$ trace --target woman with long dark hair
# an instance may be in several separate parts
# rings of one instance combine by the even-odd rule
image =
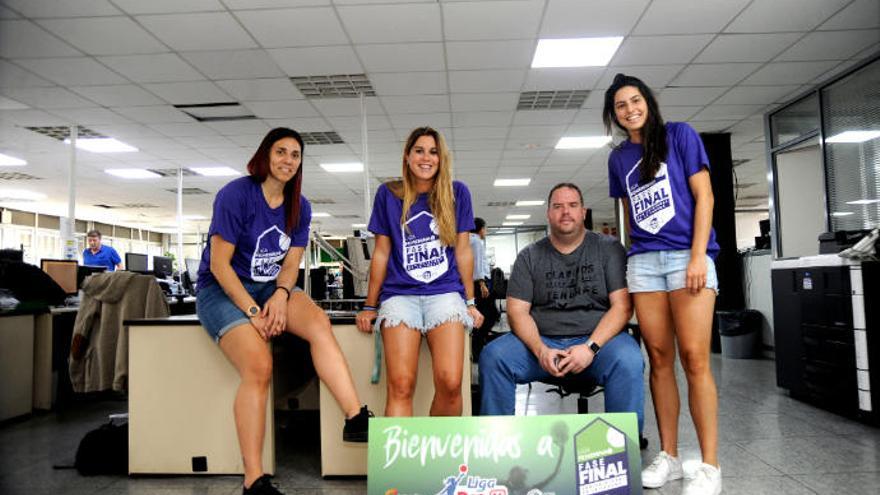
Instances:
[[[680,402],[674,371],[676,342],[687,380],[690,411],[700,444],[703,459],[693,478],[684,488],[684,495],[715,495],[721,492],[721,475],[717,457],[717,392],[709,361],[712,319],[718,284],[713,260],[719,251],[711,225],[714,199],[710,181],[708,159],[698,133],[685,123],[664,123],[652,91],[640,79],[619,73],[605,94],[603,121],[609,134],[613,125],[626,133],[627,139],[614,149],[609,156],[609,188],[612,197],[621,198],[626,205],[631,248],[628,254],[627,281],[650,360],[650,384],[661,443],[661,452],[642,474],[644,487],[655,488],[683,476],[677,449],[678,421]]]
[[[202,255],[198,278],[197,311],[202,325],[239,372],[241,380],[234,403],[235,420],[245,472],[243,494],[280,494],[263,472],[261,455],[263,447],[268,390],[272,375],[272,356],[266,342],[286,331],[308,341],[317,375],[327,386],[345,413],[343,440],[366,442],[369,410],[360,404],[347,363],[332,333],[328,317],[307,295],[295,286],[300,261],[309,237],[311,214],[310,202],[301,194],[302,176],[303,140],[295,130],[277,127],[266,135],[247,166],[249,175],[231,181],[218,192],[214,203],[208,243]]]
[[[452,180],[451,158],[443,136],[429,126],[412,130],[405,144],[402,163],[402,180],[381,185],[377,191],[368,230],[375,234],[375,246],[371,261],[368,293],[364,308],[357,316],[357,326],[363,332],[371,331],[371,322],[378,317],[386,360],[387,388],[386,416],[411,416],[421,339],[424,334],[431,351],[435,393],[429,414],[437,416],[462,415],[461,384],[464,364],[465,328],[481,325],[483,317],[475,307],[472,278],[473,260],[470,244],[470,231],[475,228],[470,193],[463,183]]]

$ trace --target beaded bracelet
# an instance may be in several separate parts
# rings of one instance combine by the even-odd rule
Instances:
[[[288,300],[291,294],[291,291],[285,287],[278,285],[275,290],[277,292],[278,289],[284,290],[287,294],[287,295]]]
[[[363,312],[364,311],[377,311],[378,308],[376,306],[364,305],[362,307]]]

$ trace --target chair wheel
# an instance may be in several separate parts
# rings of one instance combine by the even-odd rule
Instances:
[[[644,450],[647,448],[648,444],[648,439],[645,437],[640,437],[640,450]]]

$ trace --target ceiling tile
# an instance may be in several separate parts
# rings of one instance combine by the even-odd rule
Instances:
[[[580,0],[555,0],[548,3],[540,31],[540,38],[568,38],[602,36],[623,36],[628,35],[648,4],[648,0],[594,0],[587,2]]]
[[[110,108],[114,111],[132,120],[140,123],[149,124],[180,123],[195,122],[193,118],[170,105],[161,105],[157,106],[136,106],[116,107]]]
[[[241,49],[257,47],[255,43],[248,34],[229,13],[223,12],[213,13],[191,13],[168,15],[144,15],[134,18],[166,44],[178,51]]]
[[[670,87],[659,92],[658,101],[662,106],[680,106],[705,105],[715,100],[728,89],[724,87],[688,87],[684,88],[674,87]]]
[[[780,86],[737,86],[733,88],[716,101],[717,104],[768,104],[782,101],[782,99],[800,87],[797,85],[784,85]]]
[[[369,78],[378,96],[397,96],[423,94],[447,94],[446,72],[402,72],[400,73],[370,73]]]
[[[155,38],[128,17],[96,17],[90,18],[48,19],[38,22],[45,28],[90,55],[123,55],[164,52],[168,49]]]
[[[875,0],[857,0],[848,6],[820,26],[820,29],[826,30],[845,29],[856,29],[880,27],[880,4]]]
[[[413,129],[418,127],[429,126],[437,129],[451,126],[451,117],[449,113],[435,112],[431,113],[393,114],[388,115],[393,127],[399,130],[403,135],[407,135]]]
[[[518,126],[527,125],[542,125],[567,126],[574,118],[578,110],[534,110],[530,111],[516,111],[512,125]]]
[[[58,84],[67,86],[78,85],[120,84],[129,82],[91,58],[77,57],[69,58],[46,58],[21,60],[17,62],[25,68],[37,74]]]
[[[558,90],[577,90],[592,89],[605,71],[605,67],[588,67],[584,68],[551,68],[529,69],[526,80],[521,91]]]
[[[343,98],[339,99],[326,99],[312,100],[313,105],[323,116],[328,117],[353,116],[360,118],[362,114],[361,107],[361,103],[359,98]],[[384,116],[385,114],[380,105],[377,98],[367,96],[366,101],[367,116],[376,115]],[[361,127],[359,122],[357,127]]]
[[[271,48],[349,44],[348,40],[333,9],[323,8],[311,8],[241,11],[237,12],[236,16],[263,47]]]
[[[453,112],[474,112],[497,111],[511,111],[515,110],[519,96],[518,93],[494,93],[490,94],[451,94],[451,100]]]
[[[157,105],[161,105],[165,102],[150,93],[135,85],[112,85],[110,86],[91,86],[71,87],[72,90],[82,95],[103,106]]]
[[[2,0],[5,4],[19,12],[23,15],[31,18],[54,17],[85,17],[96,16],[119,15],[121,12],[113,6],[106,0],[78,0],[75,2],[41,2],[30,0]]]
[[[521,69],[519,70],[485,70],[463,71],[450,71],[449,76],[450,92],[461,93],[494,92],[506,92],[519,91],[522,87],[526,71]]]
[[[67,118],[69,122],[75,122],[81,125],[100,124],[121,124],[130,123],[131,121],[124,117],[110,110],[96,107],[89,108],[56,109],[51,113]]]
[[[203,123],[195,122],[189,123],[180,123],[156,125],[150,125],[149,127],[168,137],[174,138],[187,137],[208,136],[217,135],[217,132]]]
[[[0,24],[0,56],[9,58],[26,57],[49,57],[82,55],[79,51],[53,36],[29,20],[2,20]]]
[[[685,65],[669,64],[657,66],[656,65],[648,66],[631,66],[619,67],[613,66],[608,68],[596,86],[597,89],[605,89],[609,87],[618,73],[622,73],[636,76],[653,89],[661,89],[667,85],[684,67]],[[585,107],[591,103],[588,97]]]
[[[280,119],[264,119],[270,127],[286,127],[295,129],[300,131],[317,132],[327,130],[327,125],[325,119],[318,117],[303,117],[296,116]],[[253,145],[258,145],[258,142]]]
[[[318,117],[319,115],[308,101],[304,100],[297,100],[277,101],[278,100],[269,102],[265,101],[243,102],[244,106],[248,107],[258,118],[276,118],[299,117]]]
[[[767,62],[798,40],[804,34],[798,32],[788,33],[738,34],[721,34],[696,58],[695,62],[702,63],[745,62]]]
[[[35,88],[13,88],[2,90],[3,94],[13,99],[35,108],[51,109],[66,108],[93,107],[95,104],[63,88],[57,87],[39,87]]]
[[[512,41],[455,42],[446,42],[446,53],[449,70],[517,69],[523,69],[530,66],[536,44],[534,40],[516,40]]]
[[[737,123],[737,120],[709,120],[705,121],[700,121],[688,122],[697,132],[724,132]]]
[[[629,37],[624,40],[617,53],[612,59],[612,64],[616,66],[627,65],[650,65],[687,63],[712,40],[713,35],[684,35],[678,36]]]
[[[51,86],[54,84],[33,74],[5,60],[0,59],[0,88],[29,88],[39,86]]]
[[[380,99],[383,106],[390,116],[392,114],[423,113],[435,112],[444,113],[449,112],[450,107],[448,95],[419,95],[417,96],[395,96],[381,97]]]
[[[730,33],[747,33],[797,31],[809,31],[825,21],[851,0],[755,0],[732,22],[726,27],[725,32]]]
[[[441,67],[439,61],[443,60],[443,43],[408,43],[404,44],[360,45],[356,46],[357,51],[365,67],[368,72],[396,72],[419,71],[435,71]]]
[[[450,41],[532,39],[536,36],[544,5],[542,0],[508,0],[492,2],[464,2],[443,4],[443,15],[445,39]]]
[[[354,74],[363,73],[364,71],[354,52],[350,46],[335,46],[331,47],[285,48],[268,50],[270,55],[288,76],[300,76],[346,74]]]
[[[354,43],[389,43],[442,41],[440,10],[437,4],[405,4],[400,5],[340,6],[336,8],[347,32]]]
[[[513,116],[515,112],[509,108],[504,111],[469,111],[460,108],[456,109],[454,107],[453,123],[456,127],[489,126],[508,126],[512,121]],[[455,96],[451,96],[453,101]],[[515,101],[513,107],[515,109]]]
[[[163,98],[170,103],[175,105],[226,102],[230,101],[231,97],[225,93],[213,83],[205,81],[200,81],[196,82],[187,82],[153,83],[144,85],[145,88]]]
[[[828,70],[837,65],[837,62],[829,61],[822,62],[779,62],[766,65],[742,82],[743,85],[778,85],[791,83],[793,81],[807,81],[819,76]]]
[[[707,107],[689,119],[689,121],[722,120],[741,120],[751,116],[763,110],[767,106],[763,105],[724,105],[714,104]]]
[[[71,123],[62,117],[40,110],[30,109],[25,110],[4,110],[0,111],[0,120],[7,120],[13,122],[19,126],[49,126],[68,125]],[[52,138],[47,137],[44,139],[54,141]]]
[[[20,16],[11,10],[4,6],[0,5],[0,19],[13,19],[20,18]]]
[[[183,52],[182,56],[210,79],[228,79],[276,77],[284,75],[278,66],[265,50],[258,49],[256,50]]]
[[[331,0],[223,0],[223,3],[230,9],[238,10],[245,9],[255,9],[271,8],[294,7],[326,6],[331,4]],[[335,4],[341,4],[342,2],[336,0]]]
[[[270,78],[268,79],[253,79],[227,80],[215,81],[215,83],[238,101],[246,101],[290,100],[305,99],[288,78]]]
[[[204,80],[205,78],[179,56],[172,53],[162,54],[101,57],[100,61],[114,70],[135,82],[144,83],[190,81]]]
[[[18,110],[31,108],[29,106],[16,100],[0,96],[0,110]],[[24,90],[30,90],[33,88],[27,88]]]
[[[682,72],[671,84],[678,86],[731,86],[736,84],[760,66],[758,63],[730,63],[726,64],[693,64],[686,67]]]
[[[748,4],[749,0],[704,1],[696,3],[692,0],[664,0],[657,2],[653,2],[647,9],[632,34],[639,35],[676,34],[697,33],[708,33],[720,31],[724,26]]]
[[[501,127],[475,126],[457,126],[454,129],[454,134],[457,144],[459,140],[499,139],[503,140],[507,135],[509,129],[507,126]],[[453,119],[455,121],[458,114],[456,114]]]
[[[661,106],[660,111],[665,121],[686,121],[692,117],[704,107],[700,106]]]
[[[824,59],[829,60],[846,60],[863,49],[876,43],[880,42],[880,30],[874,29],[872,30],[830,31],[812,32],[776,58],[775,61],[807,61]]]
[[[235,145],[228,138],[221,136],[212,135],[210,136],[176,137],[175,140],[196,150],[199,150],[209,148],[231,148]]]
[[[113,0],[114,4],[130,15],[196,12],[221,11],[226,9],[218,0],[188,0],[184,1],[176,0],[152,0],[148,1],[138,0]]]

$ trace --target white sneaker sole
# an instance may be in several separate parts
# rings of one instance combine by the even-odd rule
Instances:
[[[683,472],[679,472],[675,473],[671,473],[663,482],[655,483],[650,483],[646,482],[643,477],[642,483],[643,488],[659,488],[665,485],[667,482],[677,480],[683,478]]]

